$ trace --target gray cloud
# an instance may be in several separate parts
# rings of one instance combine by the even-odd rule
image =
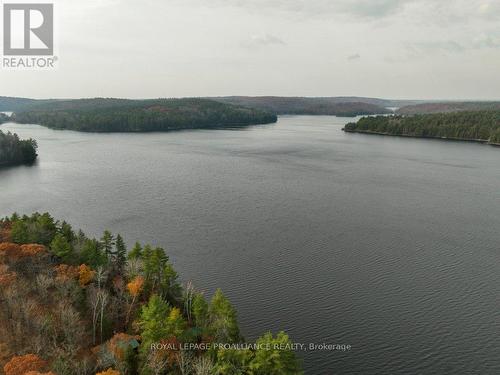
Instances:
[[[228,7],[252,9],[256,11],[269,10],[283,11],[292,13],[308,15],[347,15],[364,17],[369,18],[381,18],[397,12],[403,9],[406,5],[416,0],[211,0],[209,4],[199,0],[183,0],[184,2],[188,1],[202,3],[206,6],[215,7],[225,6]]]
[[[146,97],[231,95],[236,94],[256,95],[321,96],[353,94],[395,97],[460,97],[497,98],[500,77],[497,73],[500,59],[500,0],[192,0],[144,0],[140,2],[129,0],[51,0],[55,2],[61,66],[56,71],[26,72],[0,71],[3,95],[49,97],[109,96]]]

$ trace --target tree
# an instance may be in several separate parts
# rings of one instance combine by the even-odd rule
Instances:
[[[97,373],[95,374],[98,375],[120,375],[120,372],[111,368],[110,368],[105,371]]]
[[[89,284],[93,279],[96,273],[96,272],[91,269],[90,267],[85,264],[81,264],[83,265],[80,265],[78,270],[79,272],[79,282],[82,287],[83,287]]]
[[[13,357],[10,361],[5,364],[4,369],[5,375],[23,375],[30,371],[39,371],[43,369],[47,366],[47,362],[42,359],[38,356],[34,354],[28,354],[26,355]]]
[[[131,282],[127,284],[127,288],[129,292],[132,296],[133,298],[126,316],[126,320],[125,323],[127,326],[130,318],[130,314],[137,298],[141,292],[143,288],[144,284],[144,278],[141,276],[136,276]]]
[[[216,340],[220,342],[234,343],[239,342],[242,338],[240,335],[237,319],[237,315],[235,310],[219,288],[217,289],[211,301],[209,308],[210,329]]]
[[[216,362],[214,368],[216,374],[221,375],[232,375],[249,374],[249,366],[254,356],[254,352],[248,349],[244,350],[230,349],[219,349],[216,354]]]
[[[178,337],[182,335],[187,326],[186,322],[182,316],[180,309],[176,307],[171,309],[167,319],[168,332],[170,336]]]
[[[108,258],[112,255],[113,255],[113,247],[115,244],[115,240],[113,236],[110,231],[106,230],[105,230],[101,239],[102,249],[103,247],[104,252]]]
[[[302,374],[299,362],[297,359],[295,354],[291,348],[292,347],[292,343],[287,335],[283,332],[279,332],[275,339],[270,332],[267,333],[256,341],[257,350],[255,351],[255,355],[250,364],[249,367],[252,373],[256,375],[287,375]]]
[[[29,243],[30,241],[29,233],[27,224],[24,222],[20,220],[13,222],[11,232],[11,237],[14,242],[19,243]]]
[[[149,351],[150,344],[154,342],[158,342],[162,339],[168,337],[169,333],[169,328],[167,322],[167,318],[169,315],[171,309],[168,303],[155,293],[150,298],[148,304],[142,307],[139,320],[139,324],[141,328],[141,336],[143,340],[143,347]]]
[[[142,248],[141,246],[137,241],[134,246],[128,255],[128,259],[141,259],[142,257]]]
[[[107,259],[106,254],[103,253],[101,249],[101,245],[98,241],[94,239],[90,240],[91,239],[86,239],[83,244],[80,256],[82,262],[90,266],[94,269],[96,269],[107,264]]]
[[[116,241],[115,245],[116,249],[115,254],[115,261],[119,270],[122,270],[126,262],[127,256],[127,251],[126,246],[122,237],[119,233],[116,237]]]
[[[159,284],[161,295],[165,298],[173,303],[176,303],[181,300],[182,296],[182,288],[178,281],[178,274],[174,269],[171,263],[167,262],[164,266],[163,270],[160,274],[160,284]]]
[[[208,304],[202,294],[196,294],[193,299],[192,306],[194,320],[197,327],[203,329],[207,327],[208,321]]]
[[[60,230],[61,234],[70,242],[74,241],[75,237],[75,234],[72,229],[71,225],[64,221],[61,223]]]
[[[73,260],[72,257],[72,252],[73,250],[70,243],[68,241],[62,234],[56,234],[50,245],[50,248],[53,254],[54,254],[60,258],[64,261],[69,261]]]

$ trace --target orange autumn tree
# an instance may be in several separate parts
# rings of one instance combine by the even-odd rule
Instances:
[[[97,373],[96,375],[120,375],[120,372],[116,370],[110,368],[110,369],[107,370],[102,372]]]
[[[136,276],[131,282],[127,284],[127,288],[129,292],[132,296],[133,298],[129,309],[126,318],[126,324],[128,324],[130,316],[131,311],[135,302],[137,298],[140,294],[144,286],[144,282],[145,282],[144,278],[141,276]]]
[[[36,371],[43,370],[47,366],[47,362],[42,359],[34,354],[28,354],[23,356],[14,356],[4,367],[4,371],[5,375],[24,375],[31,371]]]
[[[24,244],[20,246],[21,254],[21,255],[25,257],[34,256],[38,255],[43,254],[46,252],[46,248],[44,245],[36,244]]]
[[[42,373],[38,371],[29,371],[24,374],[25,375],[57,375],[51,371],[50,372],[46,372]]]
[[[78,267],[72,266],[65,264],[60,264],[53,268],[56,272],[56,280],[59,282],[65,282],[70,281],[70,280],[79,278],[79,271]]]
[[[109,340],[108,345],[108,350],[112,353],[114,357],[121,361],[125,360],[126,351],[130,344],[134,340],[140,340],[140,336],[134,336],[124,333],[117,333]]]
[[[20,247],[18,244],[6,242],[2,242],[4,243],[0,243],[0,259],[4,260],[8,260],[10,261],[15,258],[19,257],[20,251]]]
[[[81,264],[78,269],[79,275],[79,282],[82,287],[86,286],[87,285],[92,281],[94,277],[96,272],[91,269],[90,267],[85,264]]]

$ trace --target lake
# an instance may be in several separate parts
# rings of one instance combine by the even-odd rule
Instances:
[[[129,244],[137,240],[164,247],[184,281],[190,280],[209,296],[220,286],[238,309],[241,328],[250,341],[266,331],[285,330],[296,343],[351,344],[349,352],[321,350],[299,352],[307,374],[500,374],[500,149],[478,144],[342,133],[342,126],[351,119],[331,117],[284,116],[275,124],[228,130],[207,130],[138,134],[97,134],[50,130],[36,125],[4,124],[0,128],[38,140],[40,158],[35,166],[0,169],[0,216],[46,210],[97,237],[105,228],[124,235]]]

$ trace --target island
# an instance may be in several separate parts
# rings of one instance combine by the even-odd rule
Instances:
[[[470,141],[485,143],[496,145],[500,145],[500,111],[466,111],[460,112],[403,116],[405,115],[385,116],[367,117],[361,118],[357,123],[349,123],[342,129],[346,132],[398,136],[426,138],[434,138],[451,140]]]
[[[19,139],[18,135],[9,132],[5,133],[0,130],[0,167],[5,166],[10,166],[26,164],[32,164],[37,159],[37,142],[32,139],[23,140]]]
[[[210,298],[190,282],[183,285],[164,248],[138,243],[128,250],[123,236],[104,231],[101,238],[90,238],[81,231],[75,231],[68,222],[56,220],[48,213],[36,213],[29,216],[15,214],[0,221],[0,365],[6,375],[34,374],[67,375],[96,375],[209,374],[250,374],[255,375],[302,374],[301,366],[293,350],[293,344],[284,332],[264,334],[254,342],[245,342],[238,325],[236,310],[220,290],[216,290]]]
[[[14,122],[38,124],[54,129],[61,129],[88,132],[144,132],[195,129],[226,128],[273,123],[277,121],[277,115],[262,110],[222,103],[213,100],[196,98],[182,99],[128,100],[126,99],[96,98],[89,99],[43,101],[37,104],[32,103],[28,106],[15,112],[12,116]]]

